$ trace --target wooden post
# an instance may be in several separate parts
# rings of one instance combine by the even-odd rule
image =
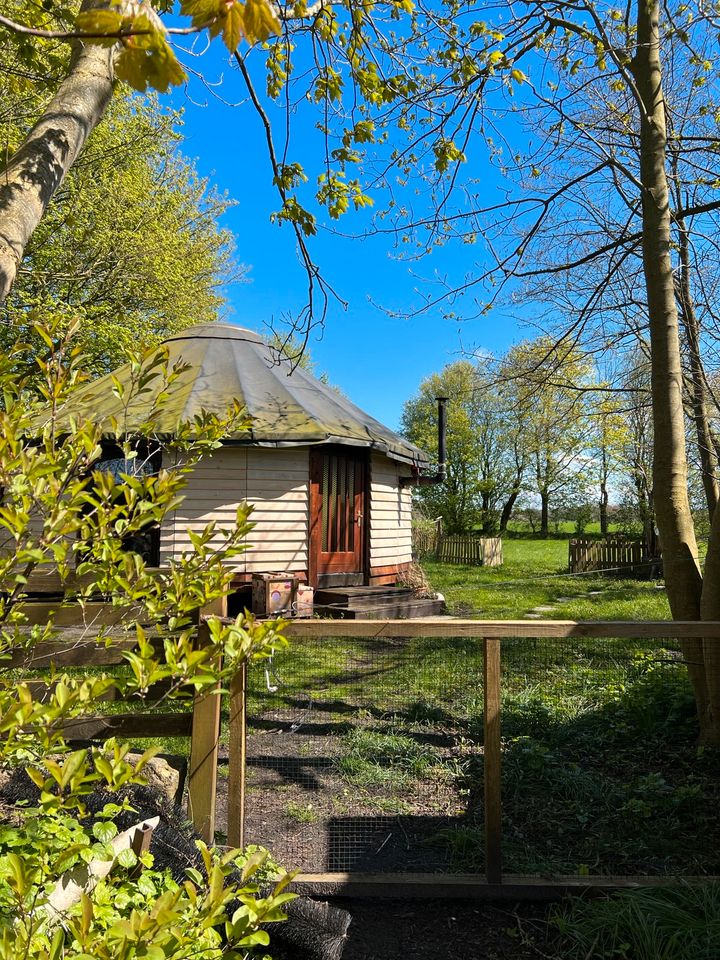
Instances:
[[[502,880],[502,812],[501,789],[501,675],[500,638],[487,638],[483,640],[484,648],[484,788],[486,877],[488,884],[500,884]]]
[[[227,833],[229,846],[242,848],[245,844],[244,828],[245,812],[246,770],[247,667],[244,662],[233,678],[230,691],[229,726],[229,753],[228,812],[228,826]]]
[[[221,708],[220,684],[195,698],[192,719],[191,752],[188,779],[188,814],[195,828],[206,843],[214,843],[218,755],[220,730]],[[198,646],[209,644],[209,627],[202,617],[210,615],[226,616],[227,602],[224,596],[214,604],[201,610],[198,631]]]

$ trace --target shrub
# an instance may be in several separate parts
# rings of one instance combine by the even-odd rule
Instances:
[[[229,679],[243,661],[283,645],[280,621],[261,624],[242,617],[231,623],[210,622],[210,643],[200,651],[194,647],[194,614],[229,591],[231,573],[225,562],[243,550],[251,525],[247,508],[239,510],[236,524],[219,539],[213,524],[194,537],[193,551],[172,562],[160,576],[130,546],[177,506],[188,473],[242,418],[237,409],[224,418],[204,415],[191,424],[179,424],[172,441],[174,467],[154,472],[134,469],[139,449],[157,445],[151,416],[128,437],[122,434],[122,416],[112,426],[125,468],[117,474],[96,469],[102,454],[100,427],[73,411],[72,398],[82,359],[72,350],[71,331],[56,343],[53,327],[36,327],[49,352],[40,360],[22,343],[0,361],[0,467],[2,548],[0,552],[0,658],[60,635],[52,622],[29,629],[22,605],[29,576],[38,569],[55,568],[67,584],[64,605],[77,605],[99,593],[129,612],[123,632],[137,641],[137,652],[127,654],[129,669],[123,676],[54,674],[45,698],[6,669],[0,676],[0,768],[24,768],[39,790],[34,808],[16,807],[0,828],[0,955],[4,960],[73,958],[179,960],[188,956],[240,958],[269,941],[262,924],[282,919],[288,876],[281,877],[270,894],[262,897],[254,880],[266,857],[261,851],[220,853],[200,845],[203,870],[190,869],[184,883],[153,867],[152,856],[113,852],[114,820],[128,801],[109,802],[95,815],[88,814],[85,798],[98,786],[111,791],[141,780],[150,751],[135,764],[127,761],[128,746],[111,741],[100,747],[70,751],[61,736],[63,722],[91,710],[94,702],[114,685],[127,694],[147,691],[157,680],[171,680],[171,697],[207,689]],[[137,394],[153,390],[159,410],[182,367],[169,368],[163,351],[130,361],[132,390],[115,387],[126,413]],[[52,906],[53,892],[75,876],[79,895],[58,912]],[[162,644],[152,643],[136,620],[150,624]],[[118,639],[102,629],[97,642]],[[70,586],[73,571],[83,586]]]

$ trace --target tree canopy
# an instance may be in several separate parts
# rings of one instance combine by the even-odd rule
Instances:
[[[152,346],[168,334],[195,323],[213,321],[225,307],[224,290],[243,273],[233,259],[233,238],[218,223],[229,202],[196,174],[193,163],[179,153],[182,114],[162,107],[154,96],[140,99],[118,94],[113,101],[105,119],[89,139],[81,159],[69,172],[29,243],[14,286],[3,307],[5,323],[0,328],[5,347],[24,335],[37,317],[52,315],[82,321],[78,330],[86,361],[96,372],[113,368],[125,358],[126,350]],[[19,112],[17,99],[7,107]]]

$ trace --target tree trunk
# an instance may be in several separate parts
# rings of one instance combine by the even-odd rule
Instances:
[[[517,489],[513,489],[503,505],[499,523],[499,531],[501,534],[507,532],[507,527],[510,519],[511,519],[514,507],[520,492],[519,488]]]
[[[704,742],[720,746],[720,640],[705,640],[703,644],[703,661],[706,674],[707,700],[707,717],[703,733]],[[705,562],[701,609],[701,615],[704,620],[720,620],[720,508],[716,508],[712,522],[707,554]]]
[[[28,241],[45,212],[52,197],[78,156],[88,136],[100,121],[111,99],[113,84],[113,50],[102,46],[77,44],[72,55],[68,74],[33,129],[0,174],[0,303],[4,302],[12,287]]]
[[[608,507],[609,497],[606,482],[601,482],[599,506],[599,514],[600,532],[602,536],[608,536]]]
[[[701,468],[702,480],[709,517],[711,524],[720,496],[717,473],[717,459],[707,409],[705,377],[700,348],[700,330],[691,291],[689,251],[689,235],[684,219],[678,219],[679,252],[681,268],[677,286],[677,293],[689,357],[691,378],[690,405],[695,426],[696,439]]]
[[[675,619],[699,620],[702,582],[697,556],[696,538],[688,499],[682,376],[678,324],[671,257],[671,221],[666,170],[667,150],[666,120],[660,56],[659,0],[637,0],[637,45],[632,67],[641,101],[640,118],[640,165],[642,185],[643,236],[642,241],[643,265],[647,296],[651,351],[651,381],[654,435],[653,484],[655,512],[662,545],[666,586],[672,614]],[[708,735],[708,703],[702,641],[687,641],[683,648],[696,700],[702,738]]]
[[[546,491],[541,491],[541,516],[540,533],[542,537],[547,537],[549,533],[549,495]]]
[[[483,534],[487,535],[490,531],[491,526],[490,515],[490,494],[484,491],[481,494],[481,522]]]

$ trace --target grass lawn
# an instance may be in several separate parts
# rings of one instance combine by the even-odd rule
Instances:
[[[499,567],[484,567],[446,564],[431,560],[423,561],[423,566],[434,589],[445,595],[450,612],[457,615],[486,619],[521,619],[536,607],[553,606],[553,611],[541,611],[541,617],[553,619],[600,620],[637,620],[670,619],[670,611],[661,581],[624,580],[595,574],[570,576],[567,572],[568,558],[568,542],[561,540],[535,540],[505,539],[503,543],[504,564]]]
[[[551,522],[550,527],[550,535],[566,537],[580,536],[576,530],[575,521],[565,520],[558,523]],[[508,530],[510,534],[533,536],[533,530],[527,521],[519,520],[511,520],[508,525]],[[600,521],[592,521],[586,524],[583,536],[595,536],[600,537]],[[619,532],[619,525],[611,522],[608,529],[610,534]]]

